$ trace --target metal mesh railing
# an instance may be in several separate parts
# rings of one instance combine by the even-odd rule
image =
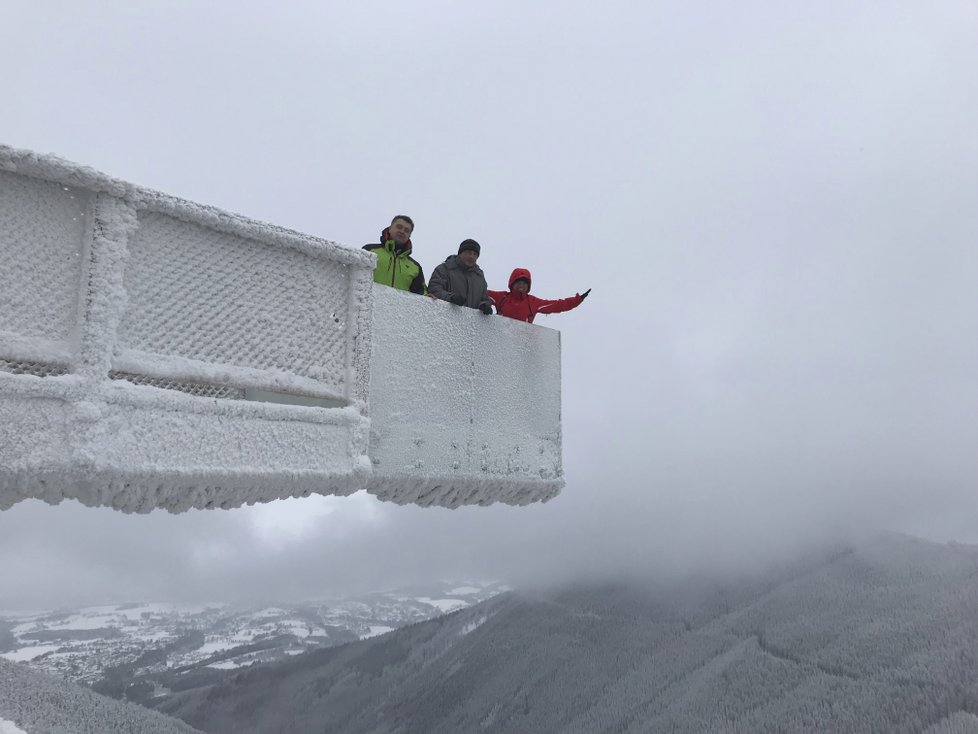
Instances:
[[[190,395],[209,398],[242,399],[246,396],[244,389],[231,386],[175,380],[170,378],[159,378],[113,370],[108,373],[111,380],[125,380],[133,384],[183,392]]]
[[[87,213],[92,196],[89,192],[0,170],[0,300],[0,331],[27,334],[54,341],[65,340],[70,336],[77,320],[77,299],[83,263],[83,244],[87,223]]]
[[[51,363],[31,361],[15,360],[0,358],[0,371],[16,375],[31,375],[41,377],[59,376],[68,373],[68,368],[64,365]]]
[[[214,230],[153,211],[140,211],[138,229],[130,242],[125,278],[128,306],[119,329],[120,347],[141,352],[294,375],[314,380],[337,393],[346,392],[348,336],[349,267],[284,247],[271,247],[258,241]]]

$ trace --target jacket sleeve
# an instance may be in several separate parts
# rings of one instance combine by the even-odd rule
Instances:
[[[442,300],[450,301],[451,293],[448,289],[449,281],[447,269],[443,263],[434,269],[428,284],[428,293]]]
[[[507,293],[507,291],[503,291],[487,290],[487,294],[493,305],[498,307],[502,299]]]
[[[542,314],[547,314],[565,312],[577,307],[583,301],[578,294],[564,299],[551,300],[538,298],[534,296],[530,296],[532,309],[535,313]]]
[[[491,307],[494,303],[488,294],[487,284],[484,278],[480,278],[479,286],[481,291],[476,308],[481,308],[482,304],[487,304]]]
[[[423,271],[419,264],[418,271],[418,275],[413,279],[409,289],[412,292],[417,294],[424,295],[427,293]]]

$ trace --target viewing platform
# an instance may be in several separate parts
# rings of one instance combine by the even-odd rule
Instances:
[[[499,502],[520,505],[552,498],[561,490],[560,333],[372,284],[373,254],[128,184],[63,160],[0,146],[0,511],[28,497],[55,503],[65,499],[132,512],[237,506],[314,493],[346,495],[363,488],[385,501],[452,507]]]

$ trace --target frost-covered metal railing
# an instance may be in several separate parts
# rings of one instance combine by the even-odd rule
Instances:
[[[133,511],[231,506],[311,493],[347,494],[364,487],[385,500],[453,506],[498,501],[520,504],[551,497],[560,489],[559,334],[499,319],[473,323],[474,313],[378,287],[375,319],[371,254],[143,189],[61,160],[0,146],[0,510],[30,496],[53,502],[66,498]],[[479,371],[495,362],[494,348],[525,353],[538,367],[484,384]],[[524,415],[498,413],[520,395]]]
[[[371,430],[370,453],[373,469],[368,489],[377,496],[397,502],[454,506],[461,504],[502,502],[522,504],[555,496],[564,484],[561,462],[560,332],[500,317],[487,317],[479,312],[380,286],[375,286],[370,395]]]
[[[227,506],[316,491],[346,494],[364,486],[369,473],[367,400],[370,336],[371,258],[361,252],[143,189],[53,158],[0,147],[0,507],[30,496],[56,501],[66,497],[127,510]],[[257,390],[318,401],[331,408],[295,407],[235,399]]]

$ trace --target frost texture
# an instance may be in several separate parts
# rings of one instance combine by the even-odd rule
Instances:
[[[559,334],[372,285],[373,255],[134,186],[61,160],[0,147],[0,510],[30,496],[56,503],[66,498],[127,511],[224,507],[310,494],[347,494],[365,487],[384,500],[450,506],[501,501],[517,505],[553,497],[563,484],[560,462]],[[507,370],[494,368],[504,354]]]
[[[185,358],[208,364],[231,364],[260,372],[275,371],[309,379],[302,382],[310,393],[345,398],[345,342],[347,338],[347,267],[318,267],[323,260],[294,250],[270,246],[155,213],[140,216],[139,227],[130,244],[125,289],[130,303],[120,328],[120,348],[130,366],[138,366],[141,359],[153,364]]]
[[[560,415],[560,335],[557,331],[495,316],[488,317],[474,310],[380,286],[375,288],[372,372],[370,387],[371,434],[370,451],[374,471],[368,490],[379,497],[401,503],[450,506],[498,501],[521,505],[554,497],[562,486]]]
[[[108,734],[114,732],[125,732],[129,734],[194,734],[197,730],[182,722],[136,704],[117,701],[95,693],[84,687],[57,679],[18,663],[13,663],[0,659],[0,734],[16,734],[23,731],[32,734]]]
[[[373,260],[370,254],[139,188],[57,159],[0,147],[0,315],[0,509],[28,496],[55,503],[67,498],[134,512],[232,506],[316,492],[347,494],[363,487],[369,472],[366,397],[370,346],[369,289]],[[261,395],[262,402],[241,399],[250,394]],[[285,405],[295,399],[309,405]]]
[[[978,734],[978,717],[969,712],[960,711],[953,714],[926,729],[922,734]]]

